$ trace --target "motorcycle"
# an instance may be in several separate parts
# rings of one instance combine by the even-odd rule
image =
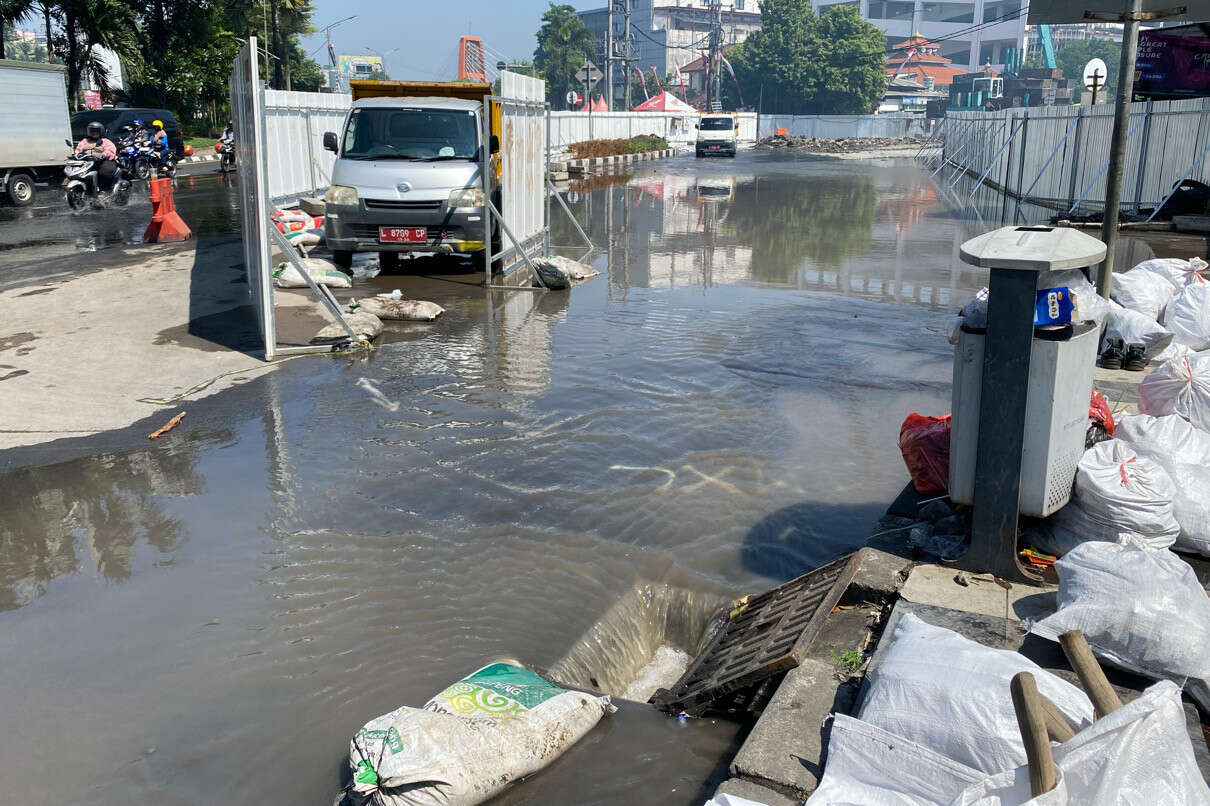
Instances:
[[[112,189],[108,192],[100,190],[98,167],[104,158],[78,152],[72,154],[66,161],[64,170],[65,178],[63,183],[66,201],[69,207],[75,211],[83,210],[88,202],[88,198],[99,201],[107,199],[117,206],[125,206],[129,200],[130,183],[120,167]]]
[[[153,159],[152,150],[147,141],[138,137],[129,127],[123,127],[120,133],[124,135],[117,145],[118,154],[117,158],[120,168],[127,177],[140,180],[145,180],[151,177]]]
[[[220,155],[220,172],[225,174],[234,169],[236,156],[235,153],[235,146],[233,141],[220,139],[215,146]]]

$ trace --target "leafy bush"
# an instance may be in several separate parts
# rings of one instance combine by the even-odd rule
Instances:
[[[570,144],[569,148],[574,159],[581,159],[593,157],[602,157],[662,150],[669,148],[666,138],[655,135],[642,135],[629,139],[611,139],[593,140]]]

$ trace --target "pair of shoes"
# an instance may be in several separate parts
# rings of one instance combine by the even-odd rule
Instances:
[[[1108,338],[1106,342],[1105,346],[1101,353],[1099,364],[1103,369],[1118,370],[1123,369],[1123,362],[1126,354],[1124,340],[1115,338]]]
[[[1146,367],[1147,363],[1147,359],[1145,355],[1145,346],[1139,342],[1126,345],[1126,350],[1122,362],[1122,368],[1128,371],[1142,372]]]

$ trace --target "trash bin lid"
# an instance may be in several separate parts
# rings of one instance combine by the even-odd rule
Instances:
[[[963,262],[986,268],[1010,269],[1036,272],[1088,267],[1099,263],[1105,258],[1106,246],[1102,241],[1074,228],[1041,226],[1002,227],[962,243],[960,252]]]

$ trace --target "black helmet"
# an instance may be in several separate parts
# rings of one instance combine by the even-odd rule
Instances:
[[[103,137],[105,133],[105,127],[100,122],[94,121],[88,124],[86,130],[86,134],[89,139],[99,139]]]
[[[231,120],[229,120],[227,126],[229,128],[233,128],[233,121]]]

